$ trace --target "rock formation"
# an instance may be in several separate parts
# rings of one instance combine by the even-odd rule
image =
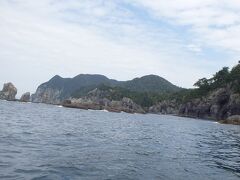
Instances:
[[[21,102],[29,102],[30,100],[30,92],[27,92],[23,94],[20,99]]]
[[[213,91],[207,96],[201,98],[193,99],[189,101],[184,103],[180,103],[175,100],[167,100],[160,102],[153,106],[149,108],[148,112],[151,113],[168,114],[172,114],[181,116],[197,118],[206,119],[210,119],[228,123],[234,122],[234,124],[237,124],[238,120],[236,120],[237,115],[240,115],[240,94],[233,91],[230,84],[224,88],[220,88]]]
[[[2,91],[0,91],[0,99],[11,101],[15,100],[15,97],[17,93],[17,89],[13,84],[9,82],[10,83],[5,83],[3,87]]]
[[[224,120],[234,115],[240,115],[240,95],[236,93],[235,93],[228,87],[224,88],[221,88],[216,90],[209,94],[209,96],[201,98],[202,99],[195,99],[191,101],[181,105],[179,112],[180,115],[185,116],[193,117],[210,119],[219,120]]]
[[[240,125],[240,115],[234,115],[229,117],[225,120],[221,120],[218,122],[225,124],[229,124]]]
[[[160,114],[170,114],[177,115],[179,112],[180,104],[175,100],[165,100],[161,102],[160,102],[155,105],[150,107],[148,111],[149,113]]]
[[[77,99],[72,98],[64,101],[63,104],[63,106],[67,107],[84,109],[103,110],[107,110],[113,112],[118,112],[137,113],[145,113],[145,112],[142,107],[133,102],[130,98],[127,98],[125,97],[120,100],[111,100],[107,98],[108,96],[107,92],[103,91],[100,90],[96,88],[88,93],[87,96]]]
[[[37,103],[55,104],[60,104],[62,102],[62,98],[60,97],[61,95],[61,90],[56,89],[52,88],[45,88],[41,86],[41,87],[38,88],[35,94],[32,94],[31,98],[32,102]]]

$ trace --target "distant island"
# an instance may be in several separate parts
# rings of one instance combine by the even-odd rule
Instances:
[[[85,109],[102,110],[106,110],[114,112],[141,113],[169,114],[188,117],[217,120],[222,123],[240,124],[240,63],[230,70],[228,67],[224,67],[209,79],[203,78],[197,81],[194,85],[197,88],[191,89],[186,89],[176,86],[160,76],[153,75],[149,75],[127,81],[119,81],[108,78],[102,75],[81,74],[73,78],[63,78],[57,75],[48,81],[40,85],[31,97],[29,92],[23,94],[20,101],[25,102],[30,101],[36,103],[58,104],[67,107]],[[15,100],[15,95],[17,94],[17,90],[12,83],[6,83],[0,93],[0,99],[11,100]]]

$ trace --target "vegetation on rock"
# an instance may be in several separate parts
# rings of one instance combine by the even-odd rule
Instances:
[[[102,85],[104,85],[110,89],[111,88],[116,91],[116,96],[123,96],[120,94],[126,94],[128,98],[128,96],[134,96],[136,101],[140,104],[144,106],[149,106],[155,102],[156,97],[160,97],[158,94],[166,93],[170,93],[177,92],[183,89],[174,85],[168,81],[158,76],[154,75],[150,75],[128,81],[118,81],[110,79],[102,75],[81,74],[73,78],[63,78],[59,76],[55,76],[47,82],[40,85],[37,90],[35,94],[32,96],[33,102],[41,102],[53,104],[58,104],[64,100],[72,96],[76,97],[80,97],[84,95],[88,92]]]

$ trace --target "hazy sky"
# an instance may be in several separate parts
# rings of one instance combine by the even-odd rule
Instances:
[[[157,74],[182,87],[191,87],[196,80],[203,77],[208,77],[223,66],[232,66],[237,63],[240,53],[240,0],[234,0],[107,0],[0,0],[0,87],[5,82],[12,81],[19,90],[19,95],[26,91],[34,92],[38,85],[48,80],[56,74],[66,77],[72,77],[81,73],[87,73],[102,74],[114,79],[125,80],[148,74]]]

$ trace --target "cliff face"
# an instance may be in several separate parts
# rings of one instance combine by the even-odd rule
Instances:
[[[0,99],[11,101],[15,100],[15,97],[17,93],[17,88],[11,83],[6,83],[6,85],[5,83],[1,92],[0,90]]]
[[[167,114],[171,114],[189,117],[207,119],[211,119],[220,121],[221,120],[225,120],[229,119],[229,122],[232,118],[230,117],[235,117],[234,120],[236,120],[236,115],[240,115],[240,94],[232,90],[231,85],[225,86],[227,87],[217,89],[213,91],[206,96],[201,98],[193,99],[185,103],[180,103],[175,100],[168,100],[160,102],[154,106],[150,107],[148,112],[153,113]],[[240,124],[240,119],[239,122]]]
[[[58,104],[62,103],[65,99],[67,99],[71,97],[72,93],[79,89],[86,87],[90,87],[101,84],[102,83],[108,83],[113,81],[109,79],[104,76],[100,75],[91,75],[85,74],[87,75],[79,75],[73,78],[63,78],[57,75],[55,76],[47,82],[46,82],[42,84],[37,88],[36,93],[32,95],[31,100],[32,98],[32,102],[44,103],[51,104]]]
[[[179,114],[180,104],[175,100],[165,100],[161,102],[159,102],[155,105],[150,107],[148,111],[149,113],[162,114],[171,114],[175,115]]]
[[[44,86],[39,86],[36,92],[36,93],[31,96],[31,101],[35,103],[39,103],[56,104],[60,104],[62,101],[63,100],[61,96],[62,92],[62,90],[60,89],[48,88]]]
[[[234,115],[240,115],[240,94],[236,93],[233,92],[229,86],[225,88],[221,88],[214,91],[207,96],[200,99],[195,99],[180,106],[179,113],[180,115],[193,117],[210,119],[219,120],[223,120],[228,118]]]
[[[64,101],[63,106],[67,107],[83,109],[103,110],[107,110],[113,112],[118,112],[137,113],[145,113],[145,112],[142,107],[133,102],[130,98],[125,97],[118,101],[107,98],[109,96],[107,91],[103,91],[98,89],[93,89],[95,90],[88,92],[87,96],[77,99],[72,98]]]

